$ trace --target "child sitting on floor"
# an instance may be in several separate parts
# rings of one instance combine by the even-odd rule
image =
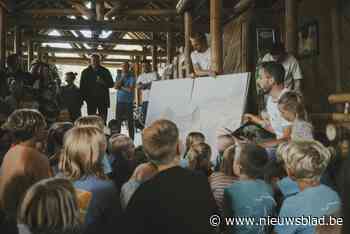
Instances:
[[[265,149],[255,144],[243,144],[237,148],[238,151],[235,157],[233,168],[236,175],[239,176],[239,180],[235,182],[224,190],[224,213],[225,217],[254,217],[257,221],[261,218],[274,215],[276,206],[273,194],[273,190],[271,186],[263,180],[266,166],[268,162],[268,156]],[[244,233],[268,233],[270,227],[263,225],[238,225],[230,227],[229,233],[243,234]]]
[[[99,128],[101,131],[105,133],[105,127],[103,119],[99,116],[95,115],[88,115],[90,116],[86,116],[78,118],[74,123],[74,126],[77,127],[91,127],[91,126]],[[109,161],[107,155],[107,151],[106,154],[103,156],[102,161],[103,169],[105,174],[108,175],[111,173],[112,173],[112,168]]]
[[[300,192],[295,195],[288,198],[283,202],[279,215],[280,218],[287,217],[306,217],[310,216],[314,218],[319,218],[336,213],[340,208],[340,199],[337,193],[327,186],[320,184],[320,178],[327,166],[331,157],[330,151],[320,143],[315,141],[312,142],[308,141],[295,141],[290,143],[289,143],[283,154],[283,158],[286,165],[288,176],[295,181],[298,185]],[[315,233],[315,227],[311,223],[295,225],[285,225],[282,224],[275,226],[274,232],[278,234],[291,233]]]
[[[189,167],[192,170],[202,174],[206,176],[210,176],[211,172],[211,166],[210,162],[211,154],[211,149],[209,145],[205,143],[198,143],[193,145],[192,145],[188,153]]]
[[[189,166],[188,157],[188,153],[192,145],[199,143],[204,143],[205,141],[205,136],[200,132],[191,132],[187,135],[186,140],[186,147],[184,155],[184,158],[180,160],[180,166],[184,168],[186,168]]]

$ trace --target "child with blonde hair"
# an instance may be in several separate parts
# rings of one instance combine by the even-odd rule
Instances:
[[[19,234],[26,233],[36,234],[49,233],[78,234],[80,230],[80,225],[78,203],[75,190],[70,181],[62,178],[49,178],[36,183],[27,191],[19,210],[18,219]]]
[[[205,141],[205,136],[200,132],[191,132],[187,135],[186,139],[186,143],[185,158],[187,158],[187,155],[186,155],[190,149],[192,145],[199,143],[204,143]]]
[[[300,192],[295,195],[288,198],[283,202],[279,215],[279,217],[301,217],[310,216],[314,218],[319,218],[336,213],[340,208],[340,200],[338,194],[330,188],[320,183],[320,179],[327,167],[331,157],[329,150],[320,143],[316,141],[292,141],[284,151],[282,156],[285,163],[288,176],[297,183],[300,190]],[[275,231],[277,234],[290,233],[315,233],[315,227],[310,224],[305,225],[281,225],[275,226]]]
[[[103,120],[102,117],[95,115],[87,115],[89,116],[84,116],[79,118],[74,122],[74,126],[79,127],[91,127],[91,126],[99,128],[103,133],[105,130],[105,125]],[[102,161],[103,169],[105,174],[108,175],[111,173],[112,173],[112,168],[107,156],[107,153],[104,154]]]
[[[300,94],[292,91],[288,91],[283,94],[278,101],[278,107],[282,117],[287,121],[292,123],[291,134],[291,140],[313,140],[313,128],[312,124],[307,121],[307,113],[304,104],[303,100]]]
[[[120,217],[121,211],[118,191],[115,187],[112,181],[108,180],[104,173],[102,165],[102,160],[105,154],[107,146],[107,141],[105,136],[99,128],[93,127],[74,127],[65,134],[62,153],[60,157],[60,169],[63,173],[64,177],[72,181],[75,188],[89,192],[93,195],[89,206],[87,212],[83,226],[84,231],[91,233],[106,233],[110,230],[116,230]]]

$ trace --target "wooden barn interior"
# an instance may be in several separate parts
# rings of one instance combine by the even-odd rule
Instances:
[[[346,0],[321,1],[313,0],[147,0],[0,0],[0,64],[3,69],[7,55],[11,53],[21,53],[26,65],[30,63],[43,52],[49,52],[49,62],[57,64],[83,65],[88,64],[88,55],[97,52],[102,54],[103,64],[109,67],[118,67],[125,61],[133,61],[135,73],[140,73],[140,62],[145,58],[151,59],[154,70],[157,70],[159,64],[174,64],[175,70],[170,78],[175,79],[184,78],[190,74],[192,69],[190,59],[191,47],[189,37],[195,31],[208,33],[213,53],[212,64],[217,72],[225,74],[247,72],[254,74],[259,60],[265,51],[267,45],[261,44],[260,37],[265,32],[272,32],[273,39],[284,43],[287,51],[297,57],[301,65],[304,78],[303,91],[309,110],[317,120],[335,121],[334,112],[343,112],[343,103],[338,108],[327,100],[329,95],[350,92],[350,42],[350,2]],[[299,55],[302,27],[313,22],[317,27],[317,53],[307,56]],[[115,50],[117,44],[142,46],[142,50]],[[47,47],[42,43],[68,43],[72,48]],[[60,36],[48,35],[53,30],[59,32]],[[82,32],[90,29],[92,35],[86,36]],[[112,55],[124,56],[126,58],[108,58]],[[341,121],[347,121],[347,115],[339,117]],[[75,54],[75,56],[62,56],[62,54]]]

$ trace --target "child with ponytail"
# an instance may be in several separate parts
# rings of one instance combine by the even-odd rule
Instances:
[[[281,114],[283,118],[292,123],[291,140],[313,140],[313,126],[308,122],[307,117],[307,113],[302,98],[299,94],[295,92],[290,91],[283,94],[280,98],[278,102],[278,107]]]

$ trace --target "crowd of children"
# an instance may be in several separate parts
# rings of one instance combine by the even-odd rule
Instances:
[[[349,162],[344,162],[345,170],[339,170],[339,178],[334,189],[322,182],[322,177],[328,172],[330,163],[335,157],[322,143],[309,139],[292,139],[280,145],[276,151],[276,157],[271,158],[263,147],[251,142],[241,142],[236,140],[229,134],[218,136],[218,151],[220,155],[214,160],[211,147],[205,143],[205,136],[199,132],[191,132],[186,139],[187,150],[180,153],[180,142],[178,128],[173,122],[166,120],[159,120],[144,129],[142,136],[143,144],[140,152],[144,161],[137,160],[133,142],[128,136],[121,134],[105,135],[103,120],[97,116],[80,117],[73,123],[56,123],[48,128],[42,113],[31,109],[19,109],[12,113],[2,126],[2,131],[9,134],[10,142],[3,158],[0,171],[1,233],[29,233],[33,234],[52,233],[216,233],[310,233],[329,231],[329,233],[347,233],[347,201],[343,199],[348,193],[349,179],[346,166]],[[288,224],[287,219],[318,218],[319,223]],[[341,217],[345,225],[332,227],[322,225],[322,221]],[[248,221],[229,223],[223,221],[232,218],[252,218],[260,224],[250,225]],[[280,101],[281,109],[285,108],[291,112],[290,103],[296,100],[295,95],[288,94],[292,101]],[[210,217],[221,217],[222,223],[212,223]],[[275,224],[266,222],[270,218],[278,219]],[[214,161],[220,165],[213,165]]]

